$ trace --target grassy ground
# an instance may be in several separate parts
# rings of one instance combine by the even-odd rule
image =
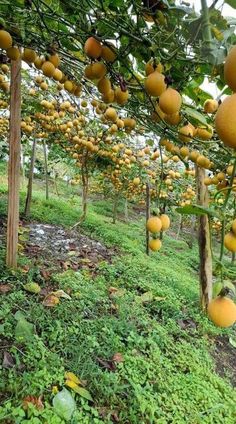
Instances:
[[[112,226],[110,216],[111,206],[107,202],[97,201],[91,205],[88,217],[81,229],[92,238],[99,240],[108,247],[116,247],[121,253],[114,257],[112,264],[101,262],[95,274],[89,269],[59,272],[50,276],[50,281],[43,279],[36,265],[21,254],[19,272],[11,273],[4,268],[4,247],[0,251],[0,267],[1,283],[12,285],[15,289],[1,295],[0,322],[1,352],[6,351],[11,355],[9,368],[0,367],[0,390],[1,394],[0,423],[36,423],[58,424],[67,422],[89,424],[105,423],[160,424],[196,424],[201,423],[234,424],[236,420],[235,394],[229,379],[220,377],[215,370],[215,364],[210,352],[214,345],[214,338],[221,334],[230,335],[232,331],[222,331],[215,328],[198,309],[198,256],[196,247],[189,249],[185,242],[166,236],[161,252],[147,257],[144,252],[144,221],[140,218],[129,223],[119,222]],[[54,195],[49,201],[44,201],[44,195],[38,184],[33,200],[31,220],[68,227],[76,223],[80,214],[80,203],[75,195],[72,200],[68,188],[60,199]],[[86,382],[85,387],[92,397],[92,401],[66,387],[76,402],[76,411],[66,422],[53,403],[55,392],[65,387],[65,371],[70,371]],[[71,299],[61,299],[59,304],[52,308],[44,306],[39,295],[28,293],[22,286],[30,280],[38,282],[43,289],[48,285],[69,292]],[[0,197],[0,217],[6,213],[6,188],[2,179]],[[27,396],[32,396],[32,402],[25,411],[21,401]],[[44,409],[32,406],[42,394]],[[19,322],[25,325],[19,336]],[[21,209],[23,208],[24,191],[21,196]],[[113,357],[119,352],[118,360]]]

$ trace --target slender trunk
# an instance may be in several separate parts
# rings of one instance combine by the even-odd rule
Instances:
[[[146,224],[150,216],[150,190],[149,183],[147,183],[146,186]],[[149,255],[149,232],[146,226],[146,254]]]
[[[6,264],[8,267],[17,268],[18,242],[19,212],[19,195],[20,173],[20,159],[21,137],[21,60],[11,61],[11,77],[10,100],[10,119],[9,142],[9,153],[8,176],[8,211],[7,234],[7,247]]]
[[[82,162],[81,174],[82,180],[82,215],[80,219],[80,223],[81,222],[85,220],[87,216],[88,197],[88,193],[89,185],[88,187],[89,181],[88,177],[87,160],[87,152],[83,155]]]
[[[178,240],[180,235],[180,233],[183,227],[183,215],[180,215],[180,219],[177,233],[176,238],[176,240]]]
[[[25,216],[29,216],[32,198],[33,176],[34,178],[34,168],[36,152],[36,139],[34,136],[32,148],[30,165],[28,182],[27,193],[26,201],[25,206],[24,212]]]
[[[24,188],[25,186],[25,159],[23,147],[21,144],[21,172],[22,176],[21,183],[21,187]]]
[[[233,265],[235,262],[235,255],[236,257],[235,252],[233,252],[232,255],[231,264]]]
[[[117,215],[117,211],[119,199],[119,195],[116,191],[115,194],[113,205],[113,218],[112,223],[114,224],[116,223]]]
[[[57,180],[57,176],[56,174],[54,180],[55,190],[58,197],[60,196],[58,189]]]
[[[46,200],[50,199],[49,198],[49,186],[48,169],[48,164],[47,151],[47,147],[45,141],[43,141],[44,160],[45,172],[45,184],[46,196]]]
[[[200,300],[202,308],[205,311],[207,308],[208,304],[212,297],[212,261],[211,242],[209,222],[209,218],[207,214],[199,216],[198,242],[199,244],[200,266]],[[201,168],[196,166],[196,172],[197,194],[198,204],[207,208],[209,204],[208,193],[208,187],[204,184],[205,174],[205,170]]]
[[[129,217],[128,205],[128,201],[126,197],[125,201],[124,208],[125,221],[128,221]]]

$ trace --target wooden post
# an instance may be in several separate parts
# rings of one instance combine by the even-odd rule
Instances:
[[[15,268],[17,267],[18,239],[19,213],[19,200],[20,178],[20,162],[21,140],[21,59],[11,62],[11,75],[10,98],[10,118],[9,141],[9,153],[8,176],[8,211],[7,234],[7,245],[6,264],[8,267]]]
[[[209,219],[207,214],[199,216],[198,241],[199,246],[200,264],[200,298],[201,306],[204,311],[207,309],[208,304],[212,297],[212,262],[211,243],[211,239],[209,225]],[[208,193],[208,187],[204,184],[205,174],[205,170],[197,166],[196,167],[196,172],[197,194],[198,204],[202,206],[207,208],[209,204]]]
[[[30,211],[32,196],[33,179],[34,173],[35,156],[36,150],[36,139],[34,136],[33,142],[31,156],[31,160],[30,165],[28,182],[27,193],[26,201],[25,206],[24,214],[29,217]]]
[[[43,141],[44,160],[45,170],[45,180],[46,188],[45,186],[46,190],[46,200],[50,199],[49,198],[49,183],[48,172],[48,168],[47,151],[47,147],[45,141]]]
[[[150,216],[150,190],[149,183],[147,183],[146,186],[146,224]],[[146,226],[146,254],[149,255],[149,232]]]

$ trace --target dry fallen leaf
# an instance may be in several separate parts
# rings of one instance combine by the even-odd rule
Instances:
[[[42,303],[44,306],[48,307],[52,307],[56,306],[59,302],[59,298],[56,296],[50,293],[44,298],[44,299]]]
[[[43,409],[42,396],[40,396],[38,397],[29,395],[24,398],[22,402],[23,404],[23,409],[27,410],[29,405],[29,403],[33,404],[38,410]]]
[[[5,294],[10,291],[12,290],[12,286],[9,284],[0,284],[0,294]]]
[[[9,352],[5,351],[4,352],[4,353],[2,365],[3,368],[13,368],[15,364],[13,357]]]
[[[124,361],[123,355],[120,353],[118,352],[114,354],[112,358],[113,362],[120,363]]]

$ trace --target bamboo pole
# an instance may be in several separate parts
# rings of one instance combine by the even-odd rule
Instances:
[[[10,98],[10,119],[9,142],[9,153],[8,176],[8,210],[7,233],[7,245],[6,264],[8,267],[17,268],[18,240],[19,212],[19,200],[20,178],[20,164],[21,142],[21,59],[11,62],[11,75]]]

